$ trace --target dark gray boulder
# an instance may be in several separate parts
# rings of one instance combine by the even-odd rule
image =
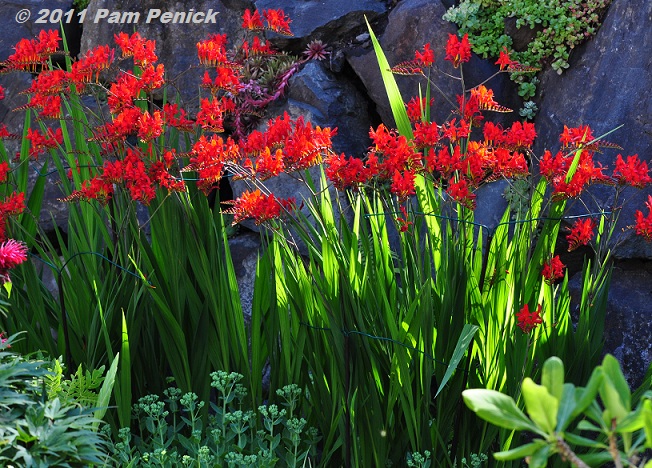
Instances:
[[[257,9],[282,9],[292,21],[290,27],[294,37],[285,39],[280,37],[274,37],[275,42],[282,46],[286,46],[290,43],[302,42],[307,43],[309,39],[319,39],[331,43],[339,42],[348,37],[356,31],[360,31],[364,26],[365,15],[370,21],[387,12],[387,6],[385,0],[331,0],[327,1],[319,0],[258,0],[254,2]]]

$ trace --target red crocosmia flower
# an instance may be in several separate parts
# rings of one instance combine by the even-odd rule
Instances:
[[[110,87],[107,101],[110,111],[115,114],[120,112],[126,108],[133,106],[134,99],[138,97],[144,83],[132,74],[128,73],[122,73]]]
[[[400,208],[401,213],[403,214],[403,218],[399,217],[396,218],[396,221],[399,227],[400,232],[406,232],[410,228],[408,227],[414,223],[410,221],[409,222],[408,217],[407,211],[405,207],[406,206],[401,205]]]
[[[283,151],[279,148],[272,155],[270,148],[266,147],[264,151],[257,157],[255,172],[257,176],[257,179],[261,181],[280,174],[284,170]]]
[[[158,57],[155,53],[155,41],[144,39],[137,31],[130,36],[127,34],[122,32],[114,36],[115,42],[121,49],[123,58],[133,57],[134,63],[138,66],[142,68],[157,61]]]
[[[528,334],[537,327],[537,325],[544,323],[541,317],[542,306],[539,304],[536,310],[530,312],[528,304],[525,304],[521,309],[516,315],[517,321],[517,325],[524,333]]]
[[[399,198],[399,200],[405,200],[410,196],[415,194],[415,188],[414,184],[415,178],[415,173],[408,171],[401,173],[399,171],[395,171],[392,177],[392,183],[390,189],[392,193],[396,194]]]
[[[9,166],[8,162],[1,162],[0,165],[0,183],[3,183],[7,181],[7,177],[10,170],[10,166]]]
[[[22,39],[15,45],[15,53],[9,56],[8,60],[4,64],[6,69],[13,70],[35,71],[39,65],[45,65],[49,56],[53,54],[57,51],[59,42],[61,41],[58,30],[41,30],[37,39]]]
[[[3,100],[5,97],[5,91],[4,87],[0,86],[0,100]]]
[[[530,148],[532,145],[537,134],[533,123],[515,121],[505,135],[504,141],[507,146],[514,149]]]
[[[13,138],[18,138],[18,136],[9,132],[5,124],[4,123],[0,123],[0,140],[8,139]]]
[[[46,134],[42,134],[37,130],[28,129],[26,138],[31,142],[30,150],[29,153],[31,157],[37,159],[39,155],[50,149],[55,148],[63,143],[63,136],[61,128],[59,128],[55,131],[48,127]]]
[[[469,189],[469,184],[465,178],[461,178],[457,181],[450,179],[448,187],[448,193],[453,200],[470,209],[473,210],[475,209],[475,201],[476,195],[472,193]]]
[[[530,172],[525,157],[522,153],[516,151],[512,152],[504,148],[498,148],[488,153],[490,157],[488,168],[493,172],[492,177],[494,179],[501,177],[510,178],[515,178],[525,176]]]
[[[198,53],[198,57],[201,64],[205,66],[216,66],[219,64],[223,64],[228,62],[226,51],[226,47],[227,39],[226,34],[216,34],[210,36],[207,40],[199,42],[196,45]]]
[[[89,180],[84,181],[80,190],[75,190],[67,197],[61,199],[61,201],[68,202],[75,202],[81,200],[86,201],[93,200],[97,200],[100,204],[105,206],[111,198],[114,192],[114,187],[113,183],[108,182],[99,176],[97,176]]]
[[[613,177],[620,185],[629,185],[638,188],[643,188],[648,184],[652,182],[652,178],[650,176],[648,166],[646,161],[640,161],[637,154],[631,156],[627,156],[626,163],[623,159],[621,154],[618,153],[613,173]]]
[[[218,186],[223,174],[225,162],[234,161],[240,157],[240,149],[233,139],[229,137],[225,140],[217,135],[213,135],[209,141],[203,134],[194,144],[191,153],[190,164],[182,169],[182,172],[193,171],[197,171],[199,180],[197,184],[198,189],[208,195],[212,190]]]
[[[242,28],[247,29],[253,30],[255,31],[264,29],[262,19],[259,11],[255,10],[253,15],[249,9],[246,9],[243,15],[243,19]]]
[[[9,239],[0,244],[0,282],[5,283],[10,281],[9,275],[9,271],[27,260],[27,254],[28,250],[26,244],[13,239]]]
[[[90,50],[81,58],[72,64],[70,73],[68,75],[68,79],[73,83],[83,86],[87,83],[93,81],[97,82],[102,71],[109,68],[114,59],[114,50],[107,45],[102,45]]]
[[[143,90],[147,92],[157,89],[161,88],[165,83],[164,76],[164,64],[159,64],[155,66],[153,65],[147,65],[143,70],[140,77],[141,85]]]
[[[448,138],[451,142],[455,142],[462,138],[466,138],[470,131],[470,127],[465,120],[461,120],[459,128],[456,124],[456,118],[453,118],[448,122],[442,125],[442,135],[444,138]]]
[[[570,252],[583,245],[587,245],[591,240],[593,238],[594,230],[597,224],[592,218],[586,218],[584,219],[578,219],[570,229],[570,233],[566,237],[569,244],[568,251]]]
[[[287,17],[282,9],[269,9],[263,11],[263,16],[267,23],[267,28],[272,31],[286,36],[292,36],[293,34],[290,30],[289,23],[292,21]]]
[[[357,158],[350,157],[348,158],[343,154],[331,154],[324,160],[326,168],[325,173],[328,178],[338,190],[344,190],[348,188],[355,187],[366,182],[371,175],[369,170],[365,168],[363,161]]]
[[[502,145],[504,141],[504,130],[500,124],[495,124],[490,121],[486,121],[483,126],[483,132],[485,144],[491,146],[498,147]]]
[[[564,147],[574,146],[576,147],[582,144],[586,144],[592,141],[594,138],[592,131],[589,126],[581,126],[574,128],[570,128],[564,124],[564,130],[560,137],[560,141]]]
[[[435,122],[429,122],[425,123],[416,123],[415,126],[413,143],[415,148],[420,149],[428,147],[432,147],[438,144],[440,138],[439,127]]]
[[[237,199],[232,202],[233,206],[231,209],[225,210],[225,213],[234,215],[233,224],[237,224],[242,221],[248,218],[252,218],[257,225],[280,216],[283,209],[290,209],[296,204],[291,200],[284,200],[276,198],[273,194],[263,195],[259,189],[254,191],[245,191]]]
[[[504,69],[509,67],[512,65],[518,63],[513,61],[510,58],[508,49],[505,47],[503,47],[499,54],[499,58],[495,63],[495,64],[500,66],[500,70],[504,70]]]
[[[545,262],[542,271],[542,275],[546,283],[551,284],[564,277],[564,271],[565,265],[561,261],[559,255],[553,257],[547,262]]]
[[[478,110],[487,110],[495,112],[499,112],[503,113],[510,112],[512,110],[497,103],[494,99],[494,94],[492,90],[483,85],[479,85],[471,89],[471,98],[469,101],[474,103],[477,107]]]
[[[636,234],[642,236],[647,242],[652,241],[652,195],[648,195],[648,199],[646,203],[649,213],[645,217],[642,212],[643,211],[637,210],[635,216],[636,223],[635,224],[635,230]]]
[[[422,116],[424,115],[427,108],[426,97],[419,99],[417,97],[413,97],[406,105],[408,117],[411,122],[418,122],[422,120]],[[430,98],[430,107],[434,102],[434,98]]]
[[[423,48],[423,51],[415,51],[415,60],[421,65],[425,67],[429,67],[433,64],[434,60],[434,52],[430,48],[430,43],[426,43]]]
[[[166,103],[163,107],[164,121],[166,125],[171,126],[180,131],[191,132],[194,128],[194,122],[186,118],[186,111],[178,106],[178,104],[172,104]]]
[[[163,131],[163,121],[161,111],[155,111],[152,115],[147,111],[141,115],[138,121],[138,136],[142,142],[147,142],[159,137]]]
[[[224,110],[225,112],[222,99],[214,99],[210,100],[206,98],[202,98],[200,106],[200,110],[197,114],[197,124],[201,126],[205,130],[220,133],[224,131]]]
[[[15,192],[10,195],[0,202],[0,218],[4,219],[8,216],[15,216],[23,212],[25,208],[25,194],[22,192]]]
[[[445,60],[451,61],[456,69],[460,63],[468,62],[471,57],[471,45],[468,39],[468,34],[465,34],[461,40],[455,34],[449,34],[449,38],[446,45],[446,53]]]

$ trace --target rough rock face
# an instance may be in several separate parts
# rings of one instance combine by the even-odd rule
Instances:
[[[364,25],[365,16],[371,21],[388,10],[384,0],[330,0],[326,1],[320,0],[258,0],[254,2],[257,9],[282,9],[292,20],[290,26],[294,36],[289,42],[308,42],[308,38],[324,40],[331,43],[340,41],[341,39],[350,35],[351,31],[360,30]],[[278,44],[288,43],[278,38]]]
[[[645,52],[652,48],[652,3],[647,0],[613,0],[602,26],[594,38],[577,49],[571,57],[569,69],[561,76],[552,71],[544,73],[541,80],[542,99],[536,123],[538,134],[537,154],[541,154],[543,146],[556,151],[564,123],[569,126],[589,125],[597,136],[609,131],[623,123],[623,127],[604,138],[623,147],[622,155],[638,154],[641,159],[652,162],[652,97],[649,92],[652,87],[652,54]],[[621,240],[615,255],[624,258],[652,258],[652,243],[645,243],[629,229]],[[652,193],[649,189],[645,192],[629,192],[634,197],[623,204],[618,230],[634,223],[635,209],[642,209],[648,193]],[[604,155],[597,158],[611,170],[618,151],[606,149]],[[612,191],[601,187],[594,191],[602,203],[610,199]]]
[[[429,0],[403,0],[388,16],[387,25],[384,31],[374,28],[374,33],[378,38],[390,65],[414,59],[414,52],[428,42],[435,53],[436,70],[431,74],[432,81],[444,94],[438,93],[433,87],[431,95],[435,99],[432,111],[432,119],[437,122],[442,122],[449,117],[452,109],[457,106],[455,96],[461,93],[460,79],[450,79],[445,72],[459,78],[459,70],[454,69],[451,63],[444,60],[444,47],[450,34],[456,34],[456,26],[442,19],[446,9],[442,3]],[[386,125],[395,126],[375,55],[370,41],[366,41],[361,47],[353,48],[347,52],[347,60],[362,81],[371,99],[375,102],[381,118]],[[471,61],[463,66],[465,83],[467,89],[480,83],[495,73],[499,69],[490,62],[482,60],[473,54]],[[497,101],[508,107],[518,109],[518,101],[513,100],[517,94],[506,75],[499,75],[489,83],[494,90]],[[425,80],[414,76],[406,77],[397,76],[397,82],[405,101],[418,94],[418,86],[420,83],[425,94]],[[501,120],[514,117],[504,114],[496,116]]]
[[[261,247],[261,241],[260,236],[256,233],[244,232],[229,240],[229,244],[231,255],[233,262],[245,321],[248,325],[251,320],[251,312],[253,296],[253,290],[256,274],[256,266]]]

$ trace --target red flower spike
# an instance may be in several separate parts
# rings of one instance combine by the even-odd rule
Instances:
[[[448,186],[448,193],[453,200],[471,210],[475,209],[476,205],[475,201],[476,195],[470,192],[469,188],[469,184],[466,179],[462,178],[457,181],[453,179],[450,180]]]
[[[646,161],[640,161],[637,154],[631,156],[627,156],[626,163],[623,159],[621,154],[618,153],[613,174],[613,178],[621,185],[629,185],[638,188],[643,188],[652,182],[652,176],[650,178],[648,166]]]
[[[40,66],[45,66],[48,58],[57,51],[59,42],[61,41],[58,30],[42,30],[36,39],[21,39],[14,48],[16,52],[9,56],[8,60],[3,63],[6,71],[20,70],[34,72]]]
[[[537,325],[544,323],[541,317],[542,307],[540,303],[535,311],[530,312],[528,304],[525,304],[521,309],[516,315],[517,321],[517,325],[522,331],[524,333],[528,334],[537,327]]]
[[[226,34],[216,34],[209,37],[207,40],[199,42],[196,45],[198,53],[198,57],[201,64],[205,66],[216,66],[219,64],[223,64],[228,62],[226,51],[226,47],[227,39]]]
[[[292,209],[295,205],[294,199],[284,200],[276,198],[273,194],[267,195],[262,194],[259,189],[254,191],[244,191],[242,195],[232,202],[233,207],[223,212],[234,215],[233,225],[237,224],[246,219],[252,218],[257,226],[267,221],[280,217],[283,210],[287,210]]]
[[[487,88],[483,84],[471,89],[471,96],[476,98],[478,103],[478,108],[481,110],[486,110],[495,112],[504,113],[512,112],[512,110],[504,106],[498,104],[493,98],[493,91]]]
[[[451,61],[456,69],[460,63],[468,62],[471,57],[471,45],[468,39],[468,34],[465,34],[461,41],[455,34],[449,34],[449,38],[446,45],[446,53],[445,60]]]
[[[254,10],[253,15],[250,10],[246,9],[243,15],[243,19],[242,28],[257,31],[264,29],[262,18],[258,10]]]
[[[159,137],[163,131],[163,123],[162,116],[160,111],[156,111],[152,114],[146,111],[138,118],[138,137],[143,142],[148,142]]]
[[[390,70],[393,74],[405,76],[418,75],[423,74],[422,66],[420,62],[412,60],[414,61],[407,61],[401,62],[391,68]]]
[[[569,228],[570,232],[566,237],[569,244],[568,249],[569,252],[574,250],[581,246],[586,245],[590,242],[593,237],[594,232],[593,232],[597,224],[593,219],[590,218],[580,219],[575,222],[571,228]]]
[[[429,67],[433,64],[434,60],[434,52],[430,48],[430,43],[426,43],[423,48],[423,51],[415,51],[415,60],[419,63],[424,67]]]
[[[404,201],[410,196],[415,194],[415,188],[414,184],[415,176],[414,172],[406,171],[401,174],[398,170],[394,172],[392,179],[392,183],[390,188],[391,192],[397,195],[400,201]]]
[[[338,190],[344,190],[351,187],[355,188],[358,186],[367,182],[370,176],[375,175],[375,172],[370,172],[365,166],[362,160],[352,157],[348,158],[343,154],[331,154],[325,160],[325,173],[328,178]]]
[[[439,126],[435,122],[421,123],[417,122],[415,125],[413,144],[416,149],[420,149],[432,147],[438,144],[440,137],[440,133]]]
[[[544,263],[542,271],[542,275],[546,283],[551,284],[564,277],[564,271],[565,265],[561,261],[559,255],[552,257],[549,261]]]
[[[652,195],[648,195],[648,199],[646,203],[646,207],[648,208],[649,212],[647,216],[644,216],[640,210],[637,210],[635,214],[635,220],[636,222],[634,227],[636,234],[641,236],[648,242],[652,241]]]
[[[494,63],[499,66],[501,71],[510,66],[516,63],[510,59],[509,52],[507,48],[503,47],[499,54],[499,59]]]
[[[290,30],[289,23],[292,21],[287,17],[282,9],[269,9],[263,11],[263,16],[267,23],[267,28],[272,31],[285,36],[293,36],[293,34]]]
[[[22,213],[26,207],[25,202],[25,194],[22,192],[15,192],[10,195],[0,202],[0,219],[4,219],[9,216],[16,216]]]
[[[414,223],[408,220],[408,214],[406,208],[402,205],[399,207],[402,214],[403,214],[403,218],[399,217],[396,218],[396,222],[398,223],[400,233],[401,232],[406,232],[410,228],[408,227]]]
[[[1,162],[0,165],[0,183],[3,183],[7,181],[7,178],[10,171],[10,167],[8,163],[9,162]]]

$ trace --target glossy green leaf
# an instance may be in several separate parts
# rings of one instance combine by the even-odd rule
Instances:
[[[563,384],[563,389],[561,397],[559,400],[559,405],[557,417],[557,424],[556,431],[559,432],[564,431],[568,425],[573,420],[572,416],[577,406],[576,397],[578,390],[575,386],[569,383]]]
[[[530,456],[528,464],[529,468],[543,468],[547,467],[547,461],[551,454],[550,447],[549,445],[545,445],[538,450]]]
[[[533,380],[528,377],[523,380],[522,387],[522,393],[528,414],[535,423],[548,434],[552,434],[555,430],[557,423],[557,414],[559,405],[559,401],[549,393],[545,386],[536,384]]]
[[[564,366],[562,360],[554,355],[546,360],[543,366],[541,379],[541,383],[554,398],[560,400],[562,397],[564,382]]]
[[[619,397],[621,403],[625,411],[628,412],[631,410],[631,394],[629,386],[623,374],[619,363],[615,357],[607,353],[603,360],[602,367],[605,374],[611,382]]]
[[[524,458],[532,455],[538,450],[540,450],[545,441],[538,439],[535,442],[529,443],[515,448],[507,451],[503,451],[494,453],[493,455],[496,460],[503,461],[515,460]]]
[[[493,424],[503,428],[515,430],[525,430],[537,433],[545,437],[547,434],[534,424],[517,406],[512,398],[497,391],[485,389],[469,389],[462,393],[464,401],[469,408],[473,411],[481,418]]]
[[[652,449],[652,401],[646,400],[643,404],[644,431],[646,438],[645,447]]]

